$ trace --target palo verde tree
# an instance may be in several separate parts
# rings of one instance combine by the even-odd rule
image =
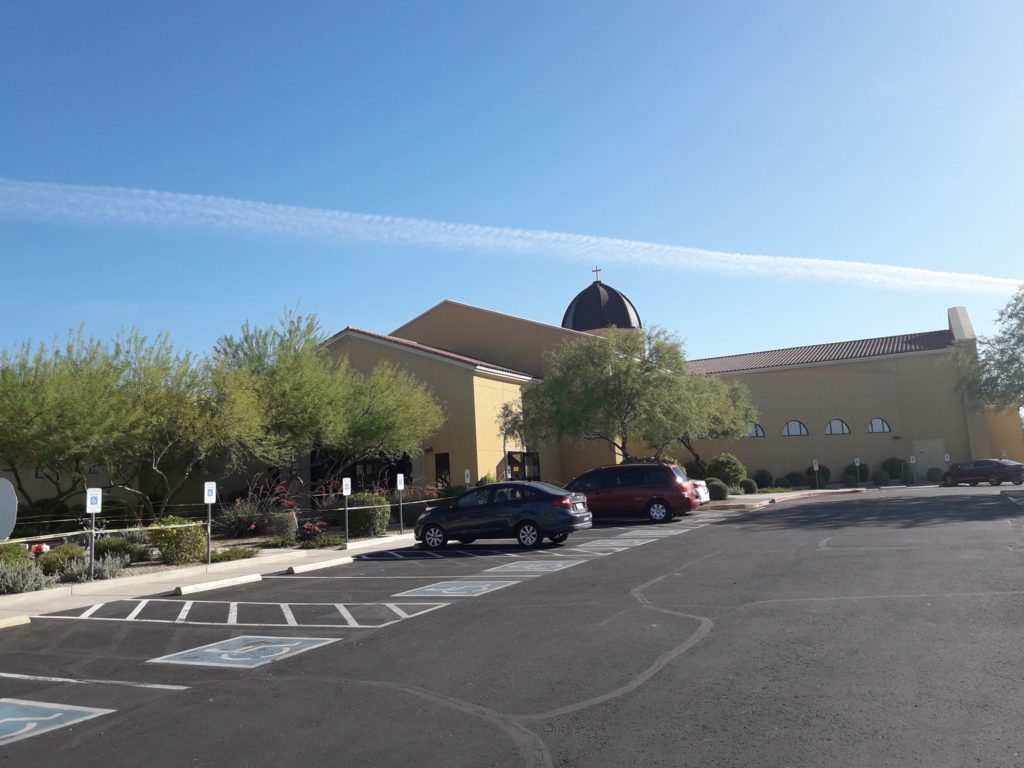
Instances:
[[[503,429],[523,429],[533,435],[604,441],[629,461],[631,447],[643,443],[659,458],[673,442],[687,435],[702,434],[716,424],[728,427],[753,413],[744,388],[693,373],[687,367],[681,341],[664,329],[620,330],[612,328],[603,335],[565,341],[545,356],[545,377],[524,387],[522,399],[523,426],[518,426],[513,412],[501,414]]]
[[[243,377],[211,368],[209,362],[175,352],[166,334],[151,341],[134,330],[107,344],[78,332],[70,334],[64,345],[26,345],[0,354],[0,424],[0,466],[11,473],[21,496],[30,506],[39,500],[23,472],[39,473],[47,489],[43,495],[52,503],[60,503],[83,491],[87,482],[103,488],[120,488],[138,498],[150,518],[161,513],[197,467],[213,454],[232,456],[262,434],[251,388]],[[153,508],[153,496],[159,498],[159,508]]]
[[[257,459],[283,469],[288,486],[301,480],[301,473],[314,450],[329,454],[338,468],[364,458],[395,459],[420,453],[423,441],[436,432],[444,422],[444,413],[434,396],[422,382],[388,364],[379,364],[369,375],[352,370],[345,359],[336,360],[325,347],[317,318],[287,310],[276,327],[256,328],[245,323],[238,337],[223,336],[215,346],[214,361],[228,371],[244,372],[251,379],[264,420],[264,431],[259,441],[249,445],[249,453]]]
[[[1024,407],[1024,287],[1021,287],[997,316],[997,333],[990,337],[979,337],[976,348],[971,341],[959,343],[955,351],[956,358],[961,370],[961,388],[972,406],[978,408],[989,406],[1004,408],[1015,408]]]

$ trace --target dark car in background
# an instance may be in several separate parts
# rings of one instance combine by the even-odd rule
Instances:
[[[537,481],[510,481],[481,486],[464,493],[449,503],[430,509],[419,517],[415,526],[415,537],[426,549],[440,549],[452,538],[466,545],[480,538],[515,538],[522,547],[538,547],[545,537],[556,543],[564,542],[571,532],[592,527],[592,518],[584,495],[553,485]]]
[[[948,471],[944,474],[942,484],[946,486],[954,486],[965,483],[975,486],[980,482],[986,482],[994,486],[998,486],[1003,482],[1011,482],[1017,485],[1024,483],[1024,463],[1003,459],[984,459],[968,462],[952,464]]]
[[[656,463],[632,463],[598,467],[583,474],[566,485],[569,490],[585,493],[588,506],[595,519],[643,516],[653,522],[668,522],[674,517],[699,507],[706,498],[706,489],[698,488],[698,482],[690,479],[679,465]]]

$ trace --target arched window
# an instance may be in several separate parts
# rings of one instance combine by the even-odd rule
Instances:
[[[871,420],[867,426],[867,433],[887,433],[891,432],[891,427],[885,419],[877,417]]]
[[[783,436],[805,436],[809,435],[809,432],[804,424],[798,420],[789,420],[786,424],[783,430]]]
[[[827,425],[825,431],[825,435],[833,435],[850,434],[850,430],[848,424],[844,421],[840,419],[832,419]]]
[[[745,437],[752,438],[761,438],[765,437],[765,433],[763,428],[758,423],[753,423]]]

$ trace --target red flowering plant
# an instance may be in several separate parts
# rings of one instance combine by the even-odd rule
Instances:
[[[282,483],[270,483],[261,475],[257,475],[250,484],[246,495],[238,497],[231,506],[223,508],[215,521],[217,531],[229,537],[239,537],[275,533],[275,529],[279,527],[276,521],[282,517],[282,512],[294,519],[300,508],[298,501],[289,497],[287,487]]]

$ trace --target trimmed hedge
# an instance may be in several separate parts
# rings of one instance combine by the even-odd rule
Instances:
[[[756,494],[758,491],[758,485],[752,478],[744,478],[739,484],[744,494]]]
[[[707,481],[710,498],[713,501],[717,501],[726,500],[728,497],[729,490],[727,485],[721,481],[716,479],[711,479]]]
[[[831,475],[831,470],[826,466],[819,463],[819,468],[817,472],[813,469],[813,465],[808,467],[806,471],[806,484],[814,488],[820,489],[826,487],[829,482]]]
[[[349,533],[351,537],[367,537],[382,536],[387,534],[390,517],[390,503],[384,495],[370,493],[356,493],[349,497],[350,510],[349,515]],[[353,507],[371,507],[367,509],[350,509]]]
[[[937,483],[941,483],[945,474],[944,470],[938,467],[930,467],[927,472],[927,478],[929,482]]]
[[[883,469],[877,469],[871,473],[871,481],[874,485],[882,487],[890,485],[890,475]]]
[[[870,477],[870,470],[868,465],[862,462],[859,467],[855,464],[852,463],[847,465],[844,470],[844,482],[847,475],[854,477],[854,485],[857,482],[867,482]]]
[[[67,573],[77,568],[76,562],[86,562],[87,554],[84,548],[76,544],[64,543],[37,557],[36,563],[45,575],[62,577]]]
[[[149,528],[150,542],[160,549],[163,563],[175,565],[205,560],[207,543],[205,528],[200,525],[184,528],[171,528],[166,526],[187,524],[193,521],[177,516],[167,516],[153,523]]]
[[[729,453],[722,453],[717,455],[708,463],[707,470],[708,475],[718,478],[728,486],[737,486],[747,475],[746,467],[737,457]]]
[[[774,483],[774,477],[767,469],[756,469],[751,475],[751,479],[757,484],[758,488],[765,488],[772,487]]]

